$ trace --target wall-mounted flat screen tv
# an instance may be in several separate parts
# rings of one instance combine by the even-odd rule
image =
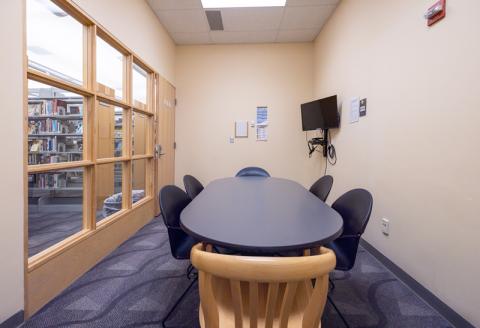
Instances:
[[[337,95],[325,98],[302,104],[301,107],[302,125],[303,131],[322,129],[322,130],[339,127],[340,119],[337,102]]]

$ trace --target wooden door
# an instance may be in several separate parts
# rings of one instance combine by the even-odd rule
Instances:
[[[160,76],[157,80],[157,93],[156,134],[157,155],[156,158],[156,196],[163,186],[171,184],[174,184],[175,146],[175,106],[176,102],[175,93],[175,87]],[[161,212],[157,201],[156,210],[157,214]]]

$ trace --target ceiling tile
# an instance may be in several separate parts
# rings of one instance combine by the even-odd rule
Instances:
[[[276,41],[277,42],[309,42],[314,40],[318,34],[319,33],[319,29],[305,29],[301,30],[283,30],[279,31]]]
[[[282,19],[284,8],[282,7],[271,7],[267,8],[227,8],[221,9],[224,27],[225,31],[243,31],[266,30],[271,30],[278,29]]]
[[[273,31],[262,31],[240,32],[214,31],[209,32],[213,43],[274,43],[277,33],[274,29]]]
[[[284,16],[280,28],[281,30],[296,29],[309,29],[318,28],[322,27],[325,22],[332,13],[336,6],[334,5],[326,5],[322,6],[312,6],[286,7]]]
[[[157,15],[165,27],[171,34],[176,33],[182,33],[191,32],[195,33],[204,32],[208,32],[209,28],[205,13],[203,9],[197,10],[185,10],[163,11],[157,11]]]
[[[247,8],[221,8],[223,23],[225,31],[210,31],[206,15],[200,0],[146,0],[160,21],[170,34],[177,44],[241,43],[300,42],[308,42],[314,40],[328,18],[334,11],[340,0],[287,0],[287,7]]]
[[[172,10],[193,9],[201,9],[203,8],[201,2],[201,0],[148,0],[148,2],[151,7],[154,11],[161,10]]]
[[[341,1],[339,0],[287,0],[286,6],[311,6],[330,5],[336,5]]]
[[[210,43],[210,36],[208,32],[204,32],[200,33],[173,33],[172,36],[176,44],[182,45],[187,44],[206,44]]]

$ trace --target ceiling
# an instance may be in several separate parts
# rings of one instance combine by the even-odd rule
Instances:
[[[284,42],[306,42],[313,41],[338,4],[341,0],[287,0],[286,7],[229,8],[207,10],[220,10],[224,31],[211,31],[206,13],[201,4],[201,0],[146,0],[149,4],[163,25],[177,44],[214,44],[237,43],[261,43]]]

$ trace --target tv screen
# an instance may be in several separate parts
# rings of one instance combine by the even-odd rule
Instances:
[[[302,127],[304,132],[305,131],[320,129],[326,129],[335,128],[339,127],[339,116],[337,104],[337,95],[329,97],[306,103],[301,105]]]

